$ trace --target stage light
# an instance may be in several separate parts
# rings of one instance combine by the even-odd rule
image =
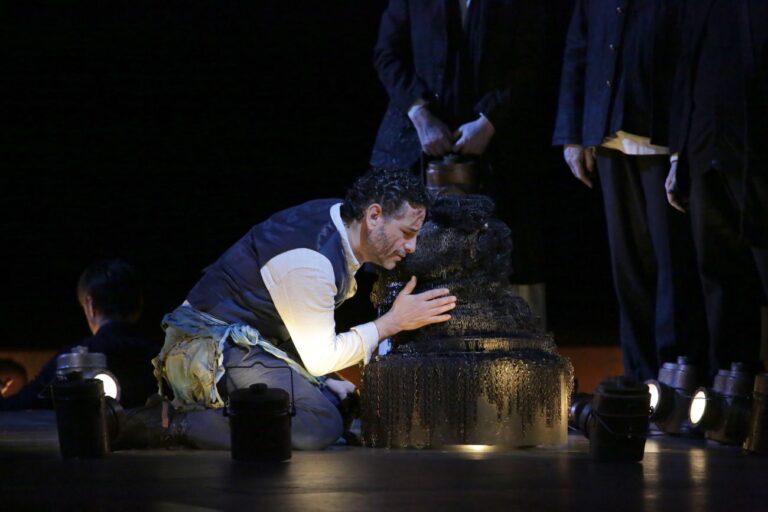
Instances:
[[[768,373],[761,373],[755,377],[753,391],[752,407],[751,416],[749,423],[748,435],[744,443],[743,448],[753,453],[768,454]]]
[[[95,378],[84,378],[81,372],[66,373],[66,377],[55,380],[51,386],[51,395],[56,416],[60,450],[63,458],[94,458],[101,457],[111,450],[111,446],[124,424],[125,414],[119,403],[112,398],[104,396],[103,381]]]
[[[590,441],[590,455],[597,460],[606,461],[640,461],[643,457],[649,422],[650,394],[647,387],[625,378],[615,377],[603,381],[598,387],[594,395],[578,394],[573,396],[569,414],[569,423],[580,430]]]
[[[650,419],[661,431],[671,434],[681,434],[690,432],[688,416],[692,395],[698,384],[699,377],[697,368],[685,357],[678,357],[676,362],[670,362],[664,363],[659,371],[658,379],[645,381],[645,383],[651,396],[651,406]]]
[[[116,377],[107,368],[107,359],[105,354],[94,352],[89,352],[88,348],[84,346],[75,346],[70,352],[59,355],[57,359],[57,365],[56,374],[58,378],[66,380],[68,376],[74,373],[80,373],[83,379],[95,379],[100,380],[103,384],[104,395],[119,401],[121,392],[119,383]]]
[[[105,396],[112,398],[119,401],[120,395],[120,388],[116,378],[113,374],[107,371],[103,371],[96,374],[93,378],[101,381],[103,385],[104,391]]]
[[[751,410],[753,375],[746,371],[742,363],[732,363],[730,370],[720,370],[714,380],[712,389],[700,388],[694,393],[689,412],[689,420],[692,426],[705,432],[706,438],[725,444],[742,444],[747,437]]]
[[[704,418],[705,412],[714,411],[714,407],[707,408],[707,393],[705,388],[700,388],[695,393],[692,399],[689,411],[689,420],[692,426],[699,427]]]
[[[650,396],[650,419],[653,420],[666,417],[674,406],[675,402],[675,390],[671,387],[663,383],[656,380],[650,380],[645,383],[648,389]]]
[[[650,407],[652,412],[656,411],[660,398],[661,392],[659,383],[655,382],[647,382],[647,384],[650,396]]]

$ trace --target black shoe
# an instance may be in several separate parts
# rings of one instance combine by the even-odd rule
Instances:
[[[149,397],[144,406],[128,410],[125,419],[117,436],[112,445],[113,450],[165,448],[184,447],[188,444],[184,442],[183,422],[173,421],[177,414],[172,405],[160,395],[156,394]],[[164,410],[167,417],[168,428],[163,425],[163,418]]]

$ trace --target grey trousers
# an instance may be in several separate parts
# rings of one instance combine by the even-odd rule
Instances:
[[[294,449],[303,450],[322,449],[334,443],[343,434],[343,425],[342,418],[337,408],[319,389],[289,367],[281,360],[264,352],[258,345],[247,349],[230,343],[223,350],[225,374],[222,380],[228,392],[262,382],[271,388],[280,388],[291,394],[291,374],[293,381],[293,399],[295,403],[296,414],[292,419],[292,445]],[[231,445],[228,419],[220,408],[208,410],[179,413],[185,437],[199,448],[229,450]]]

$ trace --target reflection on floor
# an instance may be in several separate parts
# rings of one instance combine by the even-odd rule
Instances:
[[[657,435],[649,438],[642,463],[598,463],[588,457],[588,441],[574,432],[565,447],[528,449],[502,453],[483,451],[419,451],[337,447],[321,452],[295,452],[289,462],[266,466],[232,462],[228,452],[151,450],[112,453],[99,460],[62,460],[59,454],[54,416],[50,411],[0,413],[0,509],[5,510],[49,509],[96,510],[273,510],[277,511],[308,510],[366,511],[377,510],[515,510],[718,511],[750,512],[768,509],[768,457],[744,454],[739,448],[710,444],[702,440]]]

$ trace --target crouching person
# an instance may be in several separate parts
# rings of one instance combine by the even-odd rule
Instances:
[[[222,411],[228,392],[260,382],[292,393],[296,414],[292,421],[292,441],[294,449],[321,449],[331,444],[343,434],[342,418],[336,406],[354,387],[349,383],[326,379],[326,375],[363,361],[367,363],[379,342],[399,332],[449,320],[456,299],[445,288],[414,294],[416,279],[412,278],[399,294],[391,309],[385,315],[340,334],[335,331],[334,309],[356,293],[355,272],[367,262],[391,269],[413,251],[430,202],[421,180],[407,172],[374,170],[359,178],[348,192],[345,200],[317,199],[277,213],[254,227],[204,271],[202,279],[192,288],[183,304],[164,318],[165,345],[153,361],[156,376],[171,387],[174,397],[168,431],[182,435],[186,442],[204,449],[230,449],[228,422]]]

